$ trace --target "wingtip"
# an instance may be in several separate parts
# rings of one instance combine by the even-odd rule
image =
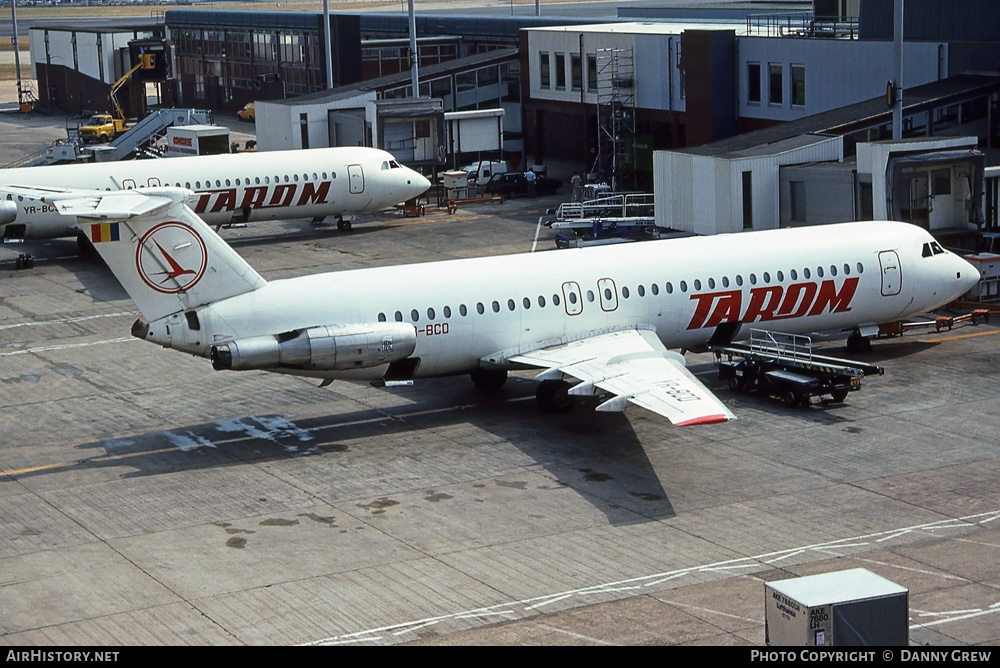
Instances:
[[[734,416],[723,414],[717,414],[715,415],[707,415],[676,423],[679,426],[694,426],[721,423],[734,419]]]

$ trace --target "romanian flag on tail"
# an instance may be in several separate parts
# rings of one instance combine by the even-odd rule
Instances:
[[[90,240],[94,243],[113,241],[119,241],[119,223],[116,222],[112,223],[103,223],[91,225]]]

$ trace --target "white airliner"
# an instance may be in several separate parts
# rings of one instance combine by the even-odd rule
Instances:
[[[732,420],[733,414],[684,366],[683,356],[667,349],[703,346],[714,337],[741,338],[752,325],[793,333],[836,330],[855,332],[939,307],[968,291],[979,275],[969,263],[940,247],[926,231],[904,222],[863,222],[325,273],[267,282],[184,204],[191,192],[166,187],[139,195],[129,192],[49,195],[44,200],[78,222],[144,315],[131,328],[136,337],[210,359],[217,370],[263,370],[319,378],[382,382],[469,373],[480,386],[500,386],[511,368],[542,367],[538,396],[541,405],[558,410],[574,395],[611,395],[597,410],[618,411],[632,403],[654,411],[680,426]],[[571,387],[565,377],[581,381]]]
[[[422,194],[431,185],[424,176],[400,164],[386,151],[361,147],[332,148],[183,157],[167,159],[63,165],[0,170],[0,197],[16,204],[16,209],[8,205],[0,217],[0,226],[5,225],[3,238],[51,238],[79,235],[75,219],[62,215],[26,190],[10,191],[10,186],[57,192],[67,189],[94,190],[144,189],[165,186],[180,187],[197,192],[190,206],[205,222],[215,226],[261,220],[336,217],[338,229],[350,229],[351,223],[344,215],[376,212]]]

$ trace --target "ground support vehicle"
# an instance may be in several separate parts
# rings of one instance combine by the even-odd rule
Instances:
[[[849,360],[813,354],[811,337],[752,329],[749,343],[732,343],[709,347],[715,354],[721,380],[728,380],[730,389],[737,391],[757,391],[782,398],[789,407],[820,403],[824,395],[829,395],[834,402],[842,402],[850,392],[860,390],[862,378],[867,375],[883,375],[883,367]]]

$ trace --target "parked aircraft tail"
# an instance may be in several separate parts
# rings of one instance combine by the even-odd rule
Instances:
[[[176,312],[189,310],[260,288],[267,282],[185,204],[193,192],[180,188],[165,187],[147,189],[104,192],[79,191],[47,192],[42,197],[44,201],[57,207],[62,214],[76,217],[80,231],[91,242],[146,318],[151,321]]]

